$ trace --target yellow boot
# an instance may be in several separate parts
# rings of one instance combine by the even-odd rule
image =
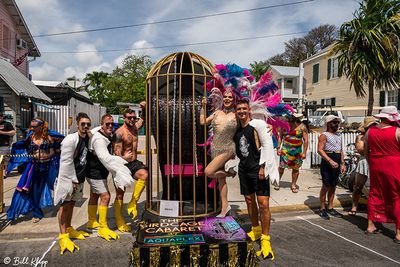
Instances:
[[[116,240],[120,238],[119,235],[110,229],[108,228],[107,219],[107,213],[108,207],[106,206],[100,206],[98,207],[99,219],[99,223],[100,225],[98,229],[98,235],[108,241],[110,241],[110,238]]]
[[[72,254],[76,248],[79,252],[80,248],[69,238],[69,234],[67,233],[65,234],[59,234],[59,238],[60,254],[63,255],[66,250],[70,251]]]
[[[251,229],[253,229],[249,232],[247,234],[253,242],[259,240],[261,238],[262,230],[261,226],[259,225],[254,227],[252,225]]]
[[[135,186],[131,201],[129,202],[127,207],[128,213],[128,215],[131,215],[133,220],[134,219],[136,218],[138,214],[136,206],[137,203],[140,198],[141,194],[143,191],[146,185],[146,181],[140,179],[136,182]]]
[[[88,205],[88,219],[87,228],[90,229],[94,229],[99,227],[100,225],[97,221],[97,205]]]
[[[72,227],[68,227],[66,230],[66,231],[69,235],[70,240],[71,239],[74,239],[85,240],[89,235],[90,234],[84,231],[78,231],[76,230]]]
[[[257,252],[257,256],[261,256],[265,259],[269,259],[274,260],[274,253],[271,246],[270,241],[270,235],[266,235],[262,234],[261,239],[261,247],[260,251]]]
[[[128,226],[125,222],[124,218],[122,214],[122,210],[123,200],[116,199],[114,203],[114,214],[116,222],[117,227],[120,232],[130,232],[131,230],[130,226]]]

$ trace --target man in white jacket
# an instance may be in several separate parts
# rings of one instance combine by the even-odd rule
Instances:
[[[75,249],[79,250],[79,247],[70,239],[77,239],[84,240],[89,234],[83,231],[76,231],[71,225],[73,210],[76,201],[80,200],[83,195],[83,186],[88,169],[87,160],[89,141],[91,134],[90,130],[91,125],[91,121],[86,113],[77,113],[76,122],[78,131],[65,137],[61,144],[61,150],[59,174],[54,195],[54,204],[62,203],[58,212],[58,218],[60,230],[59,241],[61,256],[67,250],[73,253]]]
[[[112,155],[112,147],[111,138],[114,125],[112,116],[109,114],[104,114],[101,119],[101,128],[93,134],[89,148],[89,168],[87,178],[87,180],[90,186],[90,196],[88,208],[88,219],[87,228],[98,228],[98,234],[100,236],[108,241],[111,239],[119,239],[118,235],[108,227],[107,220],[107,212],[110,199],[110,195],[107,183],[107,179],[109,172],[112,174],[116,188],[123,188],[131,185],[133,181],[131,177],[131,173],[125,165],[128,162],[118,156]],[[97,222],[97,212],[99,216],[99,220]],[[97,204],[100,197],[100,205]]]

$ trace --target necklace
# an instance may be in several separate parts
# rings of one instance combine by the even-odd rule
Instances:
[[[230,113],[228,112],[233,112],[234,110],[233,106],[232,108],[224,108],[223,110],[225,114]]]

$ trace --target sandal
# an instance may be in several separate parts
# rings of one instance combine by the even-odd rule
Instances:
[[[356,216],[357,212],[358,211],[352,210],[351,209],[348,213],[348,216]]]
[[[291,189],[292,193],[298,193],[298,191],[297,187],[292,187]]]
[[[368,235],[372,235],[381,233],[381,231],[382,230],[376,229],[375,230],[371,232],[367,230],[365,230],[365,234]]]
[[[32,223],[38,223],[41,219],[42,218],[32,218]]]

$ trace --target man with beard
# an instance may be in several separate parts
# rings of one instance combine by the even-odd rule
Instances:
[[[60,167],[54,198],[54,204],[56,205],[60,202],[62,203],[58,212],[58,217],[60,232],[59,237],[59,241],[61,256],[67,250],[73,253],[75,249],[79,250],[79,247],[70,239],[77,239],[84,240],[89,234],[83,231],[76,231],[71,225],[73,211],[76,201],[82,199],[83,193],[83,187],[88,168],[87,159],[89,140],[91,136],[90,128],[91,126],[91,121],[87,114],[80,112],[76,118],[76,122],[78,131],[65,137],[61,144]]]
[[[136,205],[146,185],[148,175],[147,168],[141,161],[137,160],[138,131],[143,125],[144,110],[146,103],[141,101],[140,106],[142,110],[141,118],[137,118],[135,111],[127,108],[124,113],[124,125],[117,130],[115,134],[115,138],[114,151],[115,155],[119,156],[128,162],[127,166],[131,172],[133,178],[137,181],[133,193],[131,201],[128,204],[128,215],[131,215],[134,220],[138,214]],[[130,231],[130,227],[126,224],[122,215],[122,209],[124,193],[124,190],[116,187],[116,197],[114,203],[114,209],[117,228],[122,232],[126,232]]]
[[[318,153],[322,158],[320,169],[323,183],[320,192],[320,209],[319,214],[321,218],[328,220],[330,215],[336,217],[342,217],[342,215],[333,208],[333,203],[336,187],[340,173],[345,171],[344,160],[344,155],[342,150],[341,137],[337,132],[341,121],[340,118],[334,115],[328,115],[326,118],[326,123],[327,131],[322,133],[319,137],[318,144]],[[326,209],[326,194],[328,197],[328,206]]]
[[[104,114],[101,119],[101,127],[99,131],[94,132],[89,147],[89,168],[87,178],[87,180],[90,186],[90,197],[88,205],[88,219],[87,228],[91,229],[98,228],[98,235],[108,241],[111,239],[119,239],[119,235],[110,229],[109,229],[107,221],[107,212],[110,199],[110,194],[107,183],[107,179],[109,172],[111,173],[117,188],[123,188],[131,184],[130,177],[130,171],[125,165],[127,162],[120,157],[112,155],[112,144],[111,139],[114,126],[113,117],[109,114]],[[97,222],[97,211],[100,219]],[[98,204],[99,197],[101,202]]]

